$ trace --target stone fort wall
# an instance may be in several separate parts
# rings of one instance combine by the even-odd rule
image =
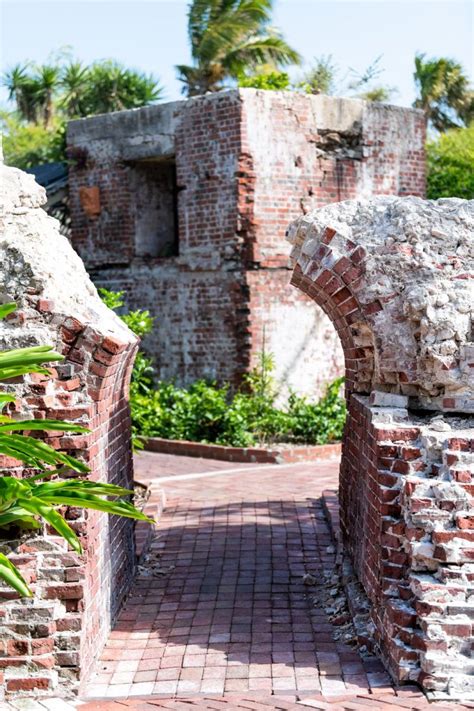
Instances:
[[[474,201],[447,199],[429,202],[414,198],[386,197],[331,205],[297,221],[290,229],[294,263],[293,283],[323,308],[339,332],[346,360],[346,388],[349,414],[344,433],[340,479],[341,528],[356,573],[370,601],[374,637],[388,669],[397,681],[418,681],[427,691],[454,699],[474,699],[473,634],[474,526],[473,500],[474,452],[474,350],[472,342],[474,291]]]
[[[246,89],[72,122],[68,128],[68,142],[71,165],[69,179],[72,220],[72,242],[96,284],[127,292],[128,306],[147,308],[156,316],[155,332],[144,341],[145,348],[156,358],[159,376],[187,383],[204,376],[239,382],[263,346],[276,355],[276,376],[286,389],[320,394],[326,382],[342,372],[343,355],[335,330],[322,310],[301,293],[287,289],[290,275],[285,234],[289,221],[329,202],[383,193],[424,195],[424,119],[417,111],[353,100]]]

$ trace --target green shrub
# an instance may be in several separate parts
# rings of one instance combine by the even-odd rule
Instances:
[[[3,137],[3,150],[5,163],[23,169],[27,169],[40,164],[65,160],[66,139],[65,134],[65,123],[55,119],[53,128],[47,128],[39,124],[23,123],[14,115],[3,112],[0,116],[0,121]]]
[[[346,416],[345,400],[339,395],[344,378],[339,378],[328,386],[325,396],[317,403],[308,402],[307,398],[292,394],[289,399],[288,408],[288,415],[291,419],[291,433],[294,441],[303,442],[310,442],[316,444],[323,444],[328,442],[340,440],[342,437]]]
[[[152,359],[146,356],[143,351],[139,351],[136,357],[132,374],[131,387],[131,396],[138,394],[145,394],[150,392],[152,386],[154,369]],[[138,310],[118,314],[122,320],[138,338],[142,338],[152,331],[154,319],[147,310],[138,309]],[[123,310],[125,304],[124,297],[124,291],[115,292],[104,288],[98,288],[99,294],[106,305],[113,310],[118,311]]]
[[[140,436],[193,441],[243,447],[274,442],[321,444],[341,439],[346,413],[345,402],[339,395],[343,379],[336,380],[328,387],[326,395],[318,402],[312,402],[304,397],[291,394],[286,408],[277,407],[275,403],[278,390],[273,374],[275,367],[273,356],[264,351],[260,354],[257,366],[243,378],[242,387],[233,394],[229,383],[220,384],[215,381],[198,380],[187,387],[179,387],[172,382],[160,381],[154,385],[152,360],[139,351],[134,366],[130,391],[133,441],[135,446],[140,446]],[[153,320],[148,311],[138,310],[119,314],[123,321],[141,338],[152,330]],[[124,308],[124,291],[116,292],[101,288],[99,292],[106,305],[120,313]]]
[[[132,418],[132,438],[134,449],[143,448],[139,436],[141,432],[142,421],[136,418],[143,408],[142,400],[144,396],[148,396],[152,393],[154,371],[153,360],[145,355],[142,351],[138,351],[133,367],[130,386],[130,402]],[[122,312],[119,316],[135,335],[142,338],[152,331],[154,319],[147,310],[139,310],[123,312],[125,307],[124,291],[117,292],[99,287],[98,292],[105,304],[114,311]]]
[[[287,90],[292,89],[289,76],[286,72],[280,72],[274,71],[270,72],[262,73],[251,76],[242,76],[238,82],[239,87],[246,88],[253,88],[267,90]]]
[[[134,311],[129,311],[119,314],[121,319],[130,329],[134,334],[140,338],[148,334],[152,331],[154,319],[147,310],[138,309]],[[111,309],[116,311],[123,310],[125,303],[124,296],[125,292],[121,291],[117,292],[109,290],[105,288],[99,288],[98,291],[101,298],[106,305]]]
[[[445,197],[458,197],[466,199],[474,199],[474,123],[467,128],[454,129],[442,134],[435,140],[427,143],[427,198],[434,199]]]
[[[338,379],[328,387],[327,394],[318,402],[311,402],[303,397],[291,395],[286,409],[277,407],[272,397],[248,388],[248,382],[232,396],[229,386],[203,380],[198,380],[188,387],[179,387],[169,382],[159,382],[154,392],[134,398],[132,415],[137,432],[144,436],[203,442],[242,447],[275,442],[321,444],[341,440],[345,419],[345,402],[339,395],[342,379]],[[258,382],[261,376],[255,370],[250,376]]]

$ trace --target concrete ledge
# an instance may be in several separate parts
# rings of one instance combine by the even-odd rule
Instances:
[[[145,449],[149,451],[185,456],[208,458],[232,462],[247,463],[264,463],[279,464],[339,457],[341,453],[341,443],[322,445],[283,446],[275,445],[270,448],[256,447],[246,448],[234,447],[179,440],[171,440],[152,437],[142,439]]]

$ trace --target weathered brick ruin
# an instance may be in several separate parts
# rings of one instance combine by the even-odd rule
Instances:
[[[289,275],[285,231],[290,220],[329,202],[383,193],[424,195],[424,117],[419,111],[354,100],[245,89],[71,122],[68,131],[70,167],[69,184],[73,243],[96,284],[127,292],[130,308],[148,308],[156,317],[155,333],[145,341],[145,347],[157,358],[159,376],[189,382],[204,375],[237,382],[263,346],[276,355],[277,379],[297,390],[315,392],[342,370],[342,353],[334,330],[324,313],[304,295],[288,288]]]
[[[397,680],[417,680],[425,689],[456,698],[474,698],[473,630],[474,608],[474,513],[472,505],[474,466],[474,355],[473,332],[474,276],[474,202],[451,199],[429,202],[414,198],[385,197],[367,201],[352,201],[324,208],[294,222],[288,236],[293,245],[293,284],[319,304],[337,329],[345,354],[349,414],[343,445],[340,487],[342,530],[358,577],[370,601],[375,638],[389,670]]]
[[[91,435],[51,433],[47,440],[51,445],[86,460],[91,470],[90,478],[130,487],[132,478],[128,400],[128,384],[136,347],[136,339],[116,316],[103,305],[80,260],[58,229],[58,224],[41,209],[46,194],[31,177],[13,168],[0,167],[0,302],[17,302],[18,310],[6,321],[0,322],[0,349],[40,344],[52,345],[67,357],[51,369],[51,378],[36,374],[24,377],[26,382],[8,386],[20,397],[14,410],[18,416],[63,419],[83,424],[91,429]],[[65,695],[78,687],[103,645],[112,621],[128,589],[135,565],[132,522],[96,512],[84,513],[71,507],[67,512],[67,518],[80,537],[84,548],[82,557],[69,552],[65,541],[50,531],[13,541],[2,536],[0,547],[22,571],[34,591],[33,599],[20,600],[8,587],[0,588],[0,705],[4,692],[16,698],[24,694]],[[18,461],[0,456],[0,472],[9,471],[23,474]]]

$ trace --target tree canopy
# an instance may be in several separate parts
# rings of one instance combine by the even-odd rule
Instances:
[[[51,127],[54,116],[66,118],[76,118],[125,109],[134,108],[156,102],[161,96],[162,90],[154,77],[126,67],[112,60],[94,62],[88,66],[78,61],[71,61],[64,63],[41,65],[24,64],[15,66],[4,74],[3,83],[8,89],[10,99],[15,102],[18,115],[22,120],[36,124],[42,123],[45,128]]]
[[[460,63],[452,59],[444,57],[436,58],[428,58],[423,54],[416,54],[415,59],[414,79],[418,95],[413,105],[425,112],[427,124],[436,130],[442,132],[452,128],[467,126],[474,118],[474,92],[470,84],[469,79]]]
[[[264,65],[273,70],[301,61],[299,54],[289,46],[280,33],[270,25],[274,0],[191,0],[188,13],[188,32],[193,61],[193,65],[177,65],[179,79],[184,83],[183,92],[189,96],[193,96],[222,89],[226,81],[238,79]]]
[[[444,197],[458,197],[466,199],[474,199],[474,122],[468,128],[452,129],[440,135],[437,139],[427,142],[427,197],[433,199]]]
[[[37,66],[28,62],[14,66],[4,74],[2,83],[7,87],[10,99],[15,103],[15,111],[0,113],[0,120],[4,135],[3,148],[6,162],[19,168],[28,168],[41,163],[65,160],[65,125],[68,120],[97,114],[149,105],[161,99],[162,90],[155,77],[126,67],[112,60],[100,61],[87,65],[75,60],[67,60]]]

